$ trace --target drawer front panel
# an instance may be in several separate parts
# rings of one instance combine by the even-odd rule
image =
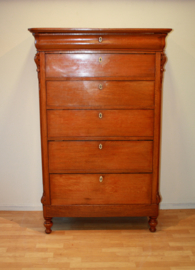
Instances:
[[[39,36],[39,37],[36,43],[36,48],[39,50],[45,49],[49,50],[56,49],[60,50],[67,49],[126,49],[134,49],[139,50],[150,51],[155,49],[162,50],[164,45],[162,42],[162,35],[156,35],[152,34],[142,35],[138,36],[137,34],[125,35],[124,34],[120,35],[116,35],[100,34],[98,35],[82,35],[82,39],[80,35],[65,35],[67,34],[59,35],[55,34],[55,39],[53,36],[45,35]]]
[[[76,136],[101,136],[99,137],[106,136],[153,136],[153,110],[88,110],[48,110],[47,116],[48,122],[48,138],[58,137],[69,136],[67,137]]]
[[[67,108],[76,108],[80,107],[85,108],[148,108],[153,108],[154,104],[154,81],[47,81],[47,106],[63,106]]]
[[[127,77],[145,77],[154,78],[155,64],[155,54],[46,54],[46,77],[113,77],[118,76]]]
[[[84,174],[50,174],[51,205],[89,205],[93,204],[97,205],[102,204],[151,204],[151,192],[152,174]]]
[[[75,172],[106,172],[110,173],[115,172],[152,172],[152,163],[153,141],[85,141],[49,141],[49,172],[52,173]]]

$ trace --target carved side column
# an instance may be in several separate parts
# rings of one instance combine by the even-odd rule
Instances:
[[[161,88],[159,89],[163,89],[162,88],[163,74],[165,70],[164,67],[165,64],[167,60],[166,54],[163,52],[161,55],[161,63],[160,76],[160,80],[161,86],[160,84]]]
[[[34,60],[36,64],[37,68],[37,70],[36,70],[38,75],[39,87],[39,91],[40,89],[40,54],[38,51],[35,55]]]
[[[43,191],[43,194],[41,200],[41,202],[44,206],[46,204],[46,200],[45,191]]]
[[[39,92],[40,90],[40,54],[37,50],[37,53],[35,55],[34,60],[36,64],[37,68],[36,71],[37,71],[39,86]],[[43,190],[43,194],[41,200],[41,202],[44,206],[46,203],[46,201],[45,190]]]
[[[164,67],[165,64],[167,60],[167,58],[164,52],[161,53],[160,68],[160,89],[162,90],[163,75],[165,70]],[[158,223],[157,218],[157,216],[150,216],[149,219],[148,224],[149,222],[149,229],[151,232],[155,232],[156,231],[156,227]],[[158,205],[161,201],[161,197],[159,193],[159,191],[157,191],[156,198],[156,202]]]
[[[157,198],[156,199],[158,205],[161,201],[161,197],[158,191],[157,196]]]
[[[39,91],[41,90],[40,85],[40,54],[38,50],[37,53],[35,55],[34,60],[37,67],[36,71],[37,71],[39,86]],[[52,219],[51,217],[44,217],[45,221],[44,220],[44,225],[46,229],[45,228],[45,233],[50,234],[52,232],[51,228],[53,224]],[[46,205],[46,194],[44,188],[43,190],[43,194],[41,199],[41,203],[44,205],[42,206]],[[41,109],[41,106],[40,107]]]

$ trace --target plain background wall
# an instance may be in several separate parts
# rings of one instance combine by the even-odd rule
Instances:
[[[160,187],[163,200],[160,208],[195,208],[195,108],[194,104],[195,94],[195,1],[163,0],[138,0],[134,1],[128,0],[66,0],[60,1],[22,0],[4,1],[0,0],[0,209],[7,210],[21,209],[26,210],[36,210],[41,209],[42,181],[41,164],[39,116],[38,85],[36,67],[33,60],[35,55],[34,38],[26,28],[36,27],[121,28],[174,28],[167,38],[166,53],[168,57],[168,61],[165,67],[166,71],[164,75],[162,139]]]

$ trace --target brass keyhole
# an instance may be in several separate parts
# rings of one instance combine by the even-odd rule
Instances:
[[[103,180],[103,176],[100,176],[99,179],[100,184]]]
[[[102,62],[102,57],[99,57],[99,62]]]
[[[99,37],[99,41],[101,44],[102,41],[102,37]]]
[[[99,144],[99,148],[101,151],[102,148],[102,144]]]
[[[103,87],[102,84],[99,84],[99,88],[101,91]]]
[[[102,117],[102,113],[99,113],[99,117],[101,120]]]

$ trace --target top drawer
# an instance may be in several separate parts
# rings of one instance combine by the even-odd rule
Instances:
[[[156,50],[158,51],[162,51],[165,45],[164,38],[164,34],[155,34],[150,32],[146,33],[140,33],[140,32],[128,34],[129,33],[116,34],[118,33],[109,34],[101,33],[101,31],[98,33],[89,34],[83,33],[69,34],[61,32],[62,33],[50,33],[48,32],[37,35],[35,35],[36,42],[35,45],[38,51],[47,50],[53,50],[76,49],[126,49],[148,51],[152,51]]]
[[[46,54],[46,77],[116,77],[130,77],[134,79],[138,79],[142,77],[147,78],[153,80],[155,71],[155,54]]]

